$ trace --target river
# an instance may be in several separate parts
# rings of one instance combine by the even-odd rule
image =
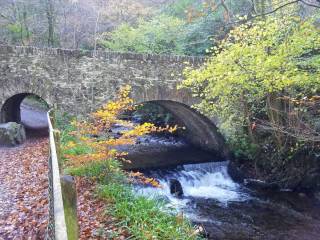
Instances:
[[[148,170],[143,171],[145,175],[157,179],[163,188],[155,188],[148,186],[136,186],[136,192],[148,197],[165,200],[168,206],[186,217],[195,224],[203,226],[205,230],[205,234],[208,239],[223,240],[305,240],[315,240],[320,239],[320,202],[303,194],[294,193],[288,190],[276,191],[255,191],[234,181],[228,174],[228,161],[211,162],[206,152],[202,155],[198,148],[196,156],[198,156],[197,162],[206,162],[204,163],[190,164],[167,168]],[[194,147],[190,146],[182,140],[148,136],[140,140],[131,157],[140,159],[141,155],[137,154],[141,149],[148,153],[147,157],[153,161],[173,161],[177,158],[195,158]],[[170,182],[174,178],[181,183],[184,193],[182,197],[175,197],[170,192]],[[161,153],[170,151],[170,155]]]

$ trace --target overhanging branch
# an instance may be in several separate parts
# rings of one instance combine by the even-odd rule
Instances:
[[[300,0],[300,2],[308,6],[315,7],[316,8],[320,8],[320,1],[318,0],[316,1],[319,2],[319,5],[316,5],[312,3],[307,2],[304,0]]]

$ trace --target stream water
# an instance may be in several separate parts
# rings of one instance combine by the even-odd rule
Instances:
[[[228,161],[216,162],[209,162],[207,152],[202,156],[201,152],[197,152],[198,162],[208,162],[203,163],[182,165],[167,169],[150,170],[144,171],[145,175],[155,178],[160,182],[162,188],[156,188],[145,186],[136,186],[137,194],[141,194],[151,198],[163,199],[167,202],[167,206],[183,214],[194,223],[203,226],[206,232],[205,234],[208,239],[223,240],[248,240],[253,239],[262,240],[277,239],[300,240],[315,240],[320,239],[320,204],[318,200],[310,198],[303,194],[299,194],[288,191],[268,192],[259,192],[251,190],[232,180],[227,171]],[[149,141],[142,140],[135,150],[136,153],[141,149],[148,153],[148,158],[152,157],[152,161],[171,161],[178,156],[180,158],[189,158],[193,148],[184,146],[186,143],[174,141],[170,145],[170,140],[149,137]],[[174,197],[170,192],[170,179],[176,179],[181,183],[184,193],[182,197]],[[159,153],[166,152],[169,147],[171,155]],[[138,155],[132,154],[133,158]]]

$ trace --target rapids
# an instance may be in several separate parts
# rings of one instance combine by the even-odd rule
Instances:
[[[161,185],[161,189],[143,185],[135,186],[136,194],[165,201],[166,205],[166,211],[171,211],[182,214],[193,223],[204,227],[206,239],[225,240],[315,240],[320,239],[320,203],[317,199],[289,191],[272,192],[272,191],[259,192],[248,188],[242,184],[235,182],[228,174],[228,161],[214,162],[208,162],[207,152],[202,160],[201,152],[197,152],[198,162],[204,161],[205,163],[181,165],[176,167],[147,170],[141,170],[145,175],[157,179]],[[192,146],[188,146],[180,141],[174,141],[171,145],[162,138],[155,138],[147,141],[141,140],[144,151],[149,153],[145,156],[154,161],[169,161],[176,157],[184,157],[189,158],[193,150]],[[170,179],[176,179],[181,183],[184,194],[181,198],[175,197],[170,193]],[[171,156],[160,154],[170,147]],[[142,146],[136,146],[138,151]]]

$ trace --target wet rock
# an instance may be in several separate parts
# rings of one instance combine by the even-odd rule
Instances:
[[[320,191],[320,150],[314,150],[318,152],[310,151],[307,149],[303,149],[295,155],[291,161],[285,167],[285,174],[284,178],[290,179],[284,183],[287,185],[284,187],[292,189],[297,192],[303,192],[307,194]],[[295,177],[289,177],[293,175]]]
[[[9,123],[0,124],[0,145],[11,146],[16,146],[25,142],[26,138],[26,134],[25,129],[22,125],[14,122],[7,122]]]
[[[304,193],[300,193],[297,195],[301,198],[304,198],[308,196]]]
[[[228,173],[234,181],[241,183],[243,183],[243,182],[245,178],[245,174],[242,169],[238,166],[237,165],[236,163],[232,162],[231,161],[228,165]]]
[[[206,238],[210,237],[209,236],[209,234],[208,234],[203,226],[199,225],[198,227],[197,225],[194,233],[201,237]]]
[[[304,176],[303,176],[301,181],[295,188],[296,191],[300,191],[309,192],[320,191],[320,170],[319,168],[315,168],[313,169],[308,170],[310,171],[305,171],[308,173]]]
[[[170,193],[175,196],[178,197],[182,197],[183,195],[183,189],[181,183],[176,179],[171,179],[170,182]]]
[[[264,191],[268,190],[275,191],[279,190],[279,186],[277,184],[271,183],[267,183],[267,182],[255,179],[245,179],[244,182],[245,185],[250,188],[254,189],[258,191]]]
[[[315,200],[316,198],[319,202],[320,200],[320,192],[315,192],[314,194]]]

